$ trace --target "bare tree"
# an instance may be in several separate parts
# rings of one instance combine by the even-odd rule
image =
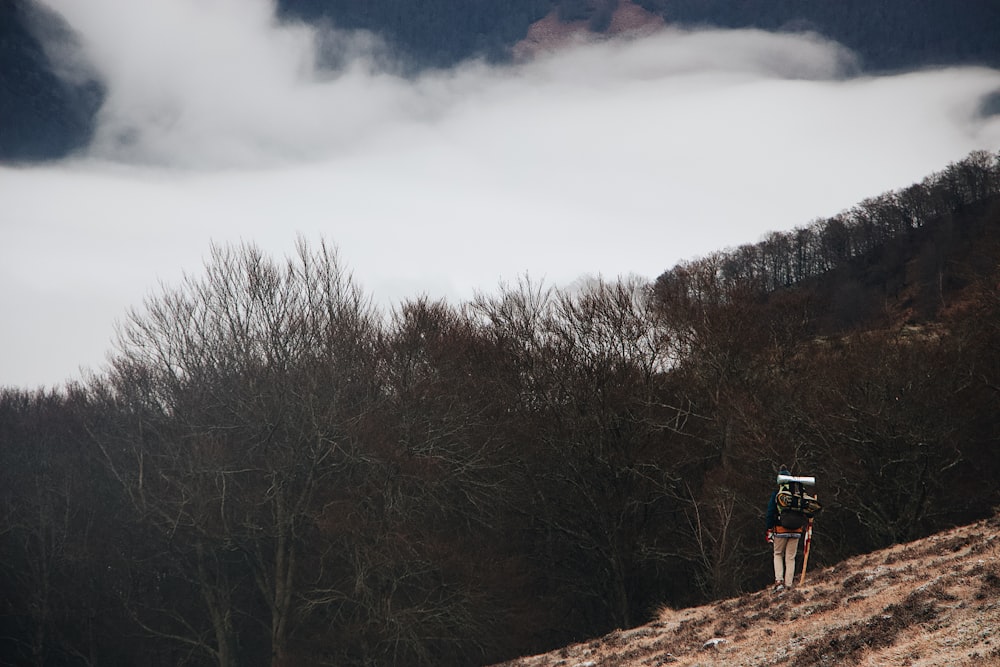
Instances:
[[[665,342],[656,325],[646,282],[634,278],[613,283],[596,280],[578,290],[561,292],[523,283],[493,299],[479,298],[474,307],[494,339],[507,342],[519,372],[510,376],[524,397],[518,404],[518,419],[534,426],[522,445],[525,461],[522,474],[531,491],[520,503],[527,524],[540,535],[536,557],[547,562],[549,584],[574,601],[574,613],[593,631],[612,623],[623,627],[634,621],[644,607],[637,573],[658,566],[662,515],[670,473],[664,465],[664,449],[656,447],[661,431],[649,413],[658,409],[657,386],[667,365]]]
[[[174,540],[180,538],[188,545],[189,574],[200,589],[215,637],[208,642],[194,628],[170,633],[209,652],[220,665],[235,664],[234,592],[235,554],[246,563],[269,612],[272,665],[282,665],[289,659],[289,639],[294,628],[301,533],[314,516],[313,500],[317,489],[342,464],[348,422],[354,418],[365,383],[365,348],[375,344],[377,316],[325,244],[316,253],[300,240],[297,257],[280,267],[254,247],[214,248],[204,278],[186,277],[183,286],[147,300],[144,311],[133,311],[120,331],[117,355],[112,359],[111,396],[128,419],[117,440],[102,441],[104,456],[143,519]]]

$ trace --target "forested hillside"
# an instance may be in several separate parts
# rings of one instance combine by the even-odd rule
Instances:
[[[267,258],[253,244],[214,248],[203,273],[152,296],[126,319],[107,368],[80,384],[47,393],[7,387],[0,392],[0,662],[13,664],[282,665],[305,664],[428,666],[490,664],[645,623],[664,605],[679,608],[761,589],[772,579],[762,517],[778,464],[818,477],[823,545],[812,556],[812,568],[989,515],[1000,501],[1000,448],[1000,155],[976,153],[908,188],[870,199],[833,218],[673,267],[650,285],[634,279],[562,292],[527,280],[460,305],[415,298],[389,314],[377,311],[330,247],[303,242],[290,259]]]
[[[1000,49],[989,33],[1000,27],[1000,6],[990,0],[969,0],[959,3],[940,0],[880,0],[873,2],[854,0],[832,2],[822,0],[635,0],[641,5],[666,17],[670,22],[688,25],[707,24],[726,28],[753,27],[768,30],[812,30],[838,41],[860,54],[865,69],[869,71],[964,63],[1000,66]]]
[[[1000,6],[989,0],[969,0],[959,3],[945,0],[740,0],[634,0],[637,4],[677,26],[751,27],[767,30],[812,30],[839,41],[859,53],[867,71],[963,63],[1000,66],[1000,49],[994,36],[1000,27]],[[564,21],[587,20],[595,31],[605,30],[609,16],[622,0],[508,0],[502,2],[447,0],[421,0],[415,3],[398,0],[280,0],[279,5],[289,15],[313,20],[322,16],[344,27],[368,29],[380,33],[409,56],[426,65],[445,66],[470,57],[504,58],[513,44],[524,37],[530,24],[553,11]]]
[[[103,92],[97,80],[67,80],[54,66],[42,45],[43,35],[60,35],[57,39],[69,48],[74,38],[68,28],[52,16],[38,10],[25,0],[4,0],[0,5],[0,162],[37,160],[62,156],[86,144],[94,129],[95,115],[102,102]]]
[[[961,64],[1000,66],[1000,4],[990,0],[765,0],[637,0],[637,4],[665,19],[666,25],[688,27],[761,28],[766,30],[813,31],[841,42],[858,54],[861,66],[867,72]],[[526,37],[531,25],[553,12],[562,21],[585,21],[593,32],[606,31],[612,14],[622,0],[409,0],[277,0],[276,9],[283,20],[370,31],[383,39],[396,69],[411,75],[429,67],[445,68],[476,57],[499,63],[509,60],[514,46]],[[6,0],[0,4],[0,161],[56,159],[88,143],[105,93],[99,73],[87,74],[83,58],[70,70],[60,68],[45,46],[54,47],[62,58],[74,43],[73,31],[45,5],[34,0]],[[335,67],[342,63],[335,49],[320,50],[320,66]]]

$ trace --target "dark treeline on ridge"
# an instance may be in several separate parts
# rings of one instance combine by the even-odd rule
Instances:
[[[0,663],[23,665],[248,665],[431,666],[489,664],[646,622],[662,605],[683,606],[760,589],[772,580],[762,517],[778,463],[817,477],[825,511],[816,523],[812,567],[990,515],[999,501],[1000,448],[1000,156],[980,151],[908,188],[873,198],[833,218],[676,266],[651,283],[630,279],[566,292],[525,281],[458,306],[416,298],[387,314],[377,312],[331,248],[301,241],[295,256],[276,262],[251,245],[214,248],[203,275],[192,276],[129,312],[105,370],[58,390],[0,389]]]

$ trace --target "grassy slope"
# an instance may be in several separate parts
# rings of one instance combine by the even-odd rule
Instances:
[[[807,574],[805,584],[781,595],[766,590],[696,608],[662,611],[652,623],[545,654],[506,662],[503,667],[656,667],[662,665],[690,666],[839,665],[896,665],[913,667],[1000,664],[1000,514],[993,518],[939,533],[924,539],[852,558],[839,564]],[[818,521],[813,549],[822,549],[822,525]],[[769,556],[762,555],[761,568],[771,567]]]

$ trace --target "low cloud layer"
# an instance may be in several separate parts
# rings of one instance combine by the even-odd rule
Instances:
[[[915,72],[876,78],[857,75],[850,52],[817,37],[749,31],[664,32],[638,40],[583,43],[518,67],[488,67],[480,62],[406,81],[375,64],[380,45],[370,36],[278,24],[265,0],[148,0],[135,7],[115,0],[45,0],[81,33],[83,57],[107,82],[109,93],[95,141],[86,154],[47,167],[0,169],[0,197],[5,209],[0,247],[1,385],[55,384],[78,375],[79,366],[98,368],[110,347],[114,321],[164,283],[175,284],[184,271],[198,273],[211,243],[253,241],[277,257],[291,252],[297,234],[334,243],[362,286],[385,308],[422,294],[458,302],[526,274],[562,285],[587,274],[656,276],[677,262],[835,214],[867,197],[912,183],[977,149],[1000,149],[1000,119],[979,116],[981,99],[1000,89],[1000,71],[970,68]],[[355,56],[336,74],[312,66],[330,48]]]

